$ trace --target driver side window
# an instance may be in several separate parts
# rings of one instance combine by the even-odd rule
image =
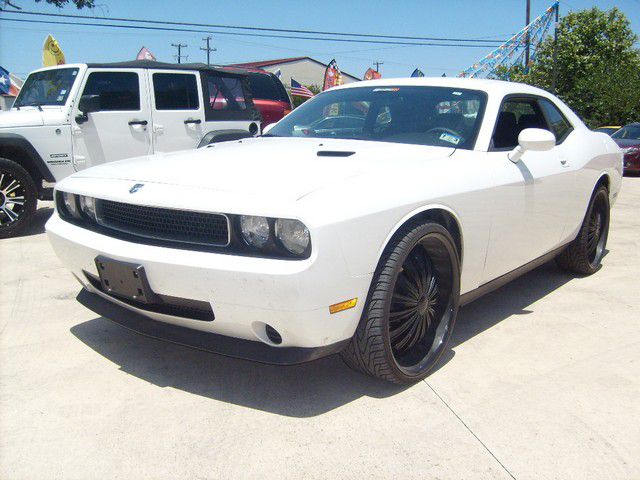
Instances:
[[[548,129],[545,119],[536,99],[518,99],[508,100],[504,102],[499,112],[492,140],[493,148],[498,149],[510,149],[515,148],[518,144],[518,136],[521,131],[527,128],[535,128]]]

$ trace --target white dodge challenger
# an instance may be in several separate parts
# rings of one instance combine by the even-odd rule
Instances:
[[[214,144],[198,150],[150,156],[101,165],[72,175],[56,186],[56,212],[46,225],[54,249],[85,289],[77,298],[99,314],[145,334],[232,356],[279,364],[300,363],[339,351],[349,366],[389,381],[406,384],[425,378],[447,346],[459,307],[554,257],[561,268],[583,275],[598,271],[607,241],[610,208],[620,191],[623,154],[608,136],[590,131],[566,105],[549,93],[521,84],[487,80],[414,78],[367,81],[328,90],[305,103],[259,137]]]

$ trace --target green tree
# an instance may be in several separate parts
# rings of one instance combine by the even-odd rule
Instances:
[[[630,22],[617,7],[608,11],[592,8],[570,13],[561,19],[558,26],[556,48],[552,37],[545,39],[538,49],[535,62],[527,74],[516,68],[509,72],[511,79],[538,86],[547,90],[552,90],[555,82],[555,91],[591,128],[606,124],[624,124],[640,118],[640,51],[633,47],[637,37],[630,27]]]
[[[290,97],[292,98],[293,108],[297,107],[308,100],[309,99],[305,97],[294,96]],[[306,87],[310,89],[312,93],[317,94],[321,92],[321,88],[317,85],[307,85]]]
[[[62,8],[71,3],[77,7],[77,9],[88,8],[95,8],[95,0],[35,0],[36,4],[44,1],[49,4],[55,5],[57,7]],[[16,0],[2,0],[2,5],[6,7],[7,6],[13,7],[19,10],[23,8],[15,4]]]

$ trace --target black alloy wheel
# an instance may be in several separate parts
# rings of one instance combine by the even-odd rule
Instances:
[[[581,227],[575,240],[569,244],[565,250],[556,257],[557,264],[562,268],[573,273],[588,275],[595,273],[600,267],[604,256],[608,237],[610,218],[609,192],[605,186],[599,186],[592,195],[588,209]]]
[[[395,383],[413,383],[426,377],[444,351],[454,325],[459,303],[459,262],[454,240],[446,229],[438,224],[426,223],[407,227],[397,234],[396,239],[387,249],[376,272],[360,324],[350,343],[343,353],[343,357],[348,365],[364,372]]]

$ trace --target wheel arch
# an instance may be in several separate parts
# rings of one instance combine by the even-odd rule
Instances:
[[[31,143],[21,135],[15,134],[0,133],[0,156],[15,162],[22,166],[32,177],[37,182],[44,179],[49,182],[55,182],[55,179],[43,160]]]
[[[441,225],[448,230],[453,237],[460,262],[460,266],[462,269],[464,249],[464,239],[462,225],[458,216],[450,207],[440,204],[430,204],[414,210],[410,212],[401,219],[388,234],[378,253],[378,259],[382,258],[383,253],[397,233],[401,229],[405,226],[414,223],[430,221]]]
[[[609,174],[606,172],[602,172],[604,173],[601,173],[593,189],[594,193],[600,186],[605,186],[610,193],[611,191],[611,180]]]

